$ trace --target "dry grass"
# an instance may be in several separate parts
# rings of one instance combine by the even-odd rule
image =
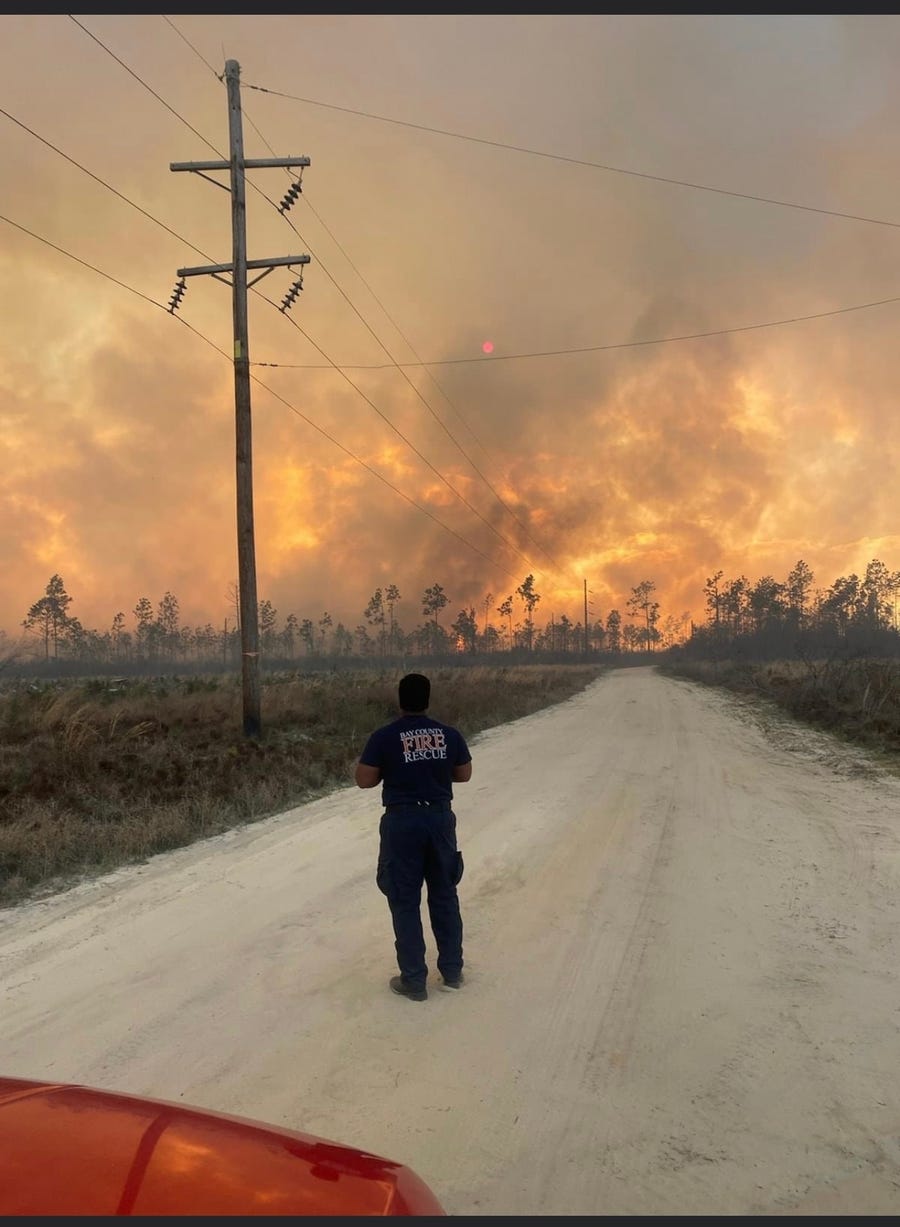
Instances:
[[[142,859],[285,809],[347,783],[369,731],[395,716],[398,671],[268,675],[263,678],[262,704],[263,736],[258,742],[243,737],[240,679],[232,678],[166,678],[45,684],[13,683],[0,696],[0,907],[59,889],[81,877]],[[459,727],[467,737],[569,698],[597,677],[602,669],[586,665],[453,667],[432,669],[432,716]]]
[[[794,717],[813,727],[826,730],[892,758],[900,758],[900,660],[853,658],[837,660],[787,660],[761,663],[737,662],[677,661],[662,666],[665,672],[744,693],[758,694],[775,702]]]

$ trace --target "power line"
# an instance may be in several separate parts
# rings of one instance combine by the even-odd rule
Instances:
[[[92,172],[0,106],[0,113],[65,160],[113,194],[180,242],[185,243],[194,251],[208,259],[212,258],[137,204],[125,196],[101,177]]]
[[[295,407],[284,397],[255,376],[250,375],[256,383],[335,446],[402,498],[492,565],[514,578],[519,576],[491,557],[393,484],[373,467]],[[171,314],[165,305],[154,300],[133,287],[76,256],[72,253],[0,213],[0,221],[5,222],[29,236],[138,297],[151,305]],[[233,356],[212,341],[181,317],[175,316],[178,322],[187,328],[229,362],[233,363]]]
[[[419,366],[424,367],[433,384],[464,426],[474,441],[487,456],[488,453],[470,425],[443,387],[438,383],[427,369],[430,364],[423,361],[412,343],[388,310],[374,289],[319,213],[310,202],[308,194],[304,194],[304,200],[306,205],[335,244],[357,276],[369,292],[385,316],[417,359],[416,363],[393,363],[396,367]]]
[[[386,347],[381,345],[392,359],[392,366],[404,376],[460,451],[500,504],[511,516],[534,544],[538,547],[558,570],[564,569],[542,544],[534,538],[527,526],[507,503],[434,411],[418,389],[408,379],[404,372],[404,364],[397,363]],[[338,247],[354,271],[372,295],[378,305],[411,351],[419,358],[417,351],[348,254],[319,214],[305,197],[306,204]],[[416,365],[423,367],[429,378],[450,407],[467,428],[478,446],[487,454],[485,449],[449,396],[427,368],[427,364],[420,361]]]
[[[405,373],[403,365],[396,361],[390,351],[336,280],[319,256],[316,256],[318,265],[326,275],[367,329],[378,344],[391,359],[391,363],[381,365],[375,369],[396,369],[404,378],[415,393],[476,473],[485,484],[500,504],[512,517],[529,538],[550,560],[554,567],[561,571],[562,567],[557,561],[532,535],[526,524],[517,516],[515,512],[505,501],[487,477],[469,455],[439,416],[420,390],[416,387]],[[306,203],[347,260],[360,279],[369,291],[384,313],[411,350],[415,353],[415,349],[402,332],[372,288],[363,276],[332,232],[313,207],[309,204],[308,195],[304,193]],[[311,253],[316,255],[312,247],[296,227],[291,219],[286,217],[288,223]],[[461,417],[450,399],[430,373],[426,371],[452,409]],[[253,127],[260,139],[271,151],[271,147],[257,126],[247,115],[247,122]],[[317,369],[335,369],[346,378],[345,370],[331,360],[328,365]],[[301,327],[301,332],[311,344],[327,357],[321,349],[308,335]],[[485,520],[489,527],[508,545],[510,544],[495,527]],[[354,388],[364,399],[368,400],[358,387],[350,381]],[[401,434],[401,438],[415,451],[415,447]],[[512,546],[530,564],[530,560],[516,547]],[[369,400],[369,402],[379,415],[385,417]],[[451,485],[451,489],[456,496],[462,498]],[[274,202],[265,196],[269,203],[274,206]],[[412,365],[425,366],[424,362]],[[438,473],[442,480],[446,482],[442,475]],[[291,323],[298,327],[293,319]],[[389,425],[394,425],[385,418]],[[277,210],[284,215],[283,210]],[[476,437],[476,443],[480,443]]]
[[[519,555],[530,565],[534,565],[522,551],[505,537],[474,505],[470,503],[428,459],[353,381],[348,375],[332,362],[332,366],[406,445],[470,511],[480,519],[505,545]],[[327,354],[292,317],[286,316],[289,322],[327,359]],[[278,304],[270,303],[274,307]]]
[[[423,454],[358,387],[342,370],[342,375],[347,381],[370,406],[397,434],[401,439],[435,474],[460,501],[474,514],[509,548],[520,555],[529,565],[534,565],[522,551],[515,544],[511,542],[456,489],[442,473]],[[140,84],[145,88],[177,118],[182,122],[196,135],[222,157],[221,153],[203,137],[173,108],[143,81],[141,77],[130,68],[101,41],[73,17],[72,20],[94,40],[102,49],[106,51]],[[412,383],[407,375],[401,369],[401,373],[435,418],[482,479],[499,500],[500,497],[474,463],[468,456],[436,414],[420,392]],[[390,352],[358,310],[321,261],[318,262],[332,282],[387,354],[391,357]],[[341,370],[328,357],[322,349],[295,321],[291,320],[301,333],[331,364],[337,370]],[[252,187],[260,193],[267,202],[277,209],[274,204],[257,185],[251,183]],[[305,243],[306,241],[291,221],[287,219],[294,230]],[[552,563],[561,570],[558,563],[551,558]],[[507,505],[500,500],[504,507]],[[222,79],[217,76],[218,81]],[[310,245],[309,250],[313,252]]]
[[[290,322],[350,385],[397,434],[403,441],[473,513],[477,515],[498,537],[531,565],[526,555],[514,545],[471,504],[400,430],[326,353],[293,318],[288,318]],[[441,420],[419,389],[415,386],[400,366],[394,360],[383,369],[397,369],[443,430],[505,509],[514,515],[488,480],[445,424]],[[333,283],[388,355],[393,356],[321,262],[317,256],[318,266],[322,267]],[[306,241],[291,221],[287,219],[295,233],[306,243]],[[551,557],[554,567],[558,565]]]
[[[641,341],[637,341],[610,345],[583,347],[576,349],[572,349],[552,351],[535,352],[526,354],[514,355],[499,355],[495,357],[488,358],[464,359],[452,359],[434,362],[435,363],[428,364],[420,362],[416,363],[400,364],[393,361],[391,365],[400,369],[401,365],[411,366],[439,365],[461,363],[470,363],[480,361],[488,361],[509,360],[513,358],[523,357],[547,357],[573,353],[596,352],[608,349],[618,349],[627,348],[645,345],[665,343],[677,341],[697,339],[719,335],[723,335],[728,333],[752,330],[783,325],[783,324],[800,322],[813,319],[820,318],[863,309],[871,307],[889,304],[900,300],[893,298],[882,300],[878,302],[869,303],[845,308],[840,308],[825,312],[783,320],[766,322],[766,323],[750,325],[732,328],[716,330],[711,330],[707,332],[682,335],[674,337],[653,339]],[[195,129],[175,111],[148,86],[134,73],[129,69],[122,62],[119,58],[113,55],[113,58],[117,60],[117,62],[127,69],[132,76],[141,84],[145,86],[156,98],[166,106],[169,111],[183,122],[191,129],[191,131],[196,133]],[[460,536],[453,531],[455,530],[450,529],[425,509],[420,507],[418,504],[412,503],[419,508],[418,509],[423,511],[430,516],[430,518],[437,520],[447,531],[454,532],[454,536]],[[408,497],[404,495],[383,478],[382,479],[380,474],[375,474],[388,485],[408,501],[413,502],[413,500],[408,499]],[[85,265],[84,266],[105,276],[108,276],[92,266],[87,264],[83,261],[77,261]],[[343,374],[342,368],[337,366],[338,365],[329,359],[329,366],[339,371]],[[351,384],[367,401],[371,405],[372,403],[351,381],[348,380]],[[127,289],[131,289],[131,287],[125,286],[124,283],[118,281],[112,277],[107,278],[111,280]],[[32,231],[27,231],[24,227],[17,227],[33,237],[37,238],[41,237],[34,235]],[[103,44],[91,34],[92,39],[103,48]],[[90,31],[85,30],[81,23],[76,21],[76,24],[87,33],[90,34]],[[478,549],[470,544],[472,543],[464,542],[479,553],[483,553]],[[764,201],[768,203],[782,204],[786,202],[772,201]],[[161,305],[156,303],[151,299],[147,298],[146,301],[153,303],[153,305],[159,306]],[[853,215],[845,214],[833,214],[836,216],[841,216],[850,217]],[[69,253],[64,252],[62,248],[55,248],[55,250],[60,251],[64,254],[68,255]],[[874,219],[859,218],[855,218],[855,220],[865,220],[870,221]],[[831,212],[826,210],[810,210],[817,212]],[[701,185],[683,184],[683,186],[692,186],[697,187]],[[540,154],[540,156],[545,156],[552,157],[557,155]],[[523,150],[523,152],[530,152],[539,153],[539,151],[535,151]],[[888,223],[884,222],[879,224],[895,225],[895,223]],[[348,451],[349,455],[353,456],[353,458],[358,460],[358,458]],[[316,430],[321,428],[316,427],[314,423],[310,423]],[[723,192],[722,194],[734,195],[734,193]],[[315,347],[326,356],[319,346]],[[438,474],[445,483],[449,485],[443,477],[439,474]],[[643,176],[650,178],[659,178],[656,176]],[[616,168],[611,168],[601,167],[601,169],[618,169]],[[790,207],[796,207],[805,208],[805,206],[787,206]],[[467,502],[466,505],[470,507],[470,510],[475,511]],[[491,524],[487,525],[492,528],[492,531],[496,531]],[[359,461],[367,468],[370,466],[365,465],[365,462]],[[206,142],[212,148],[216,148],[209,143],[211,142]],[[311,338],[307,337],[310,342],[315,345],[315,343],[311,341]],[[268,389],[272,394],[278,396],[270,389]],[[714,190],[718,191],[721,189],[704,189],[707,190]],[[371,407],[376,408],[376,412],[381,412],[373,405]],[[751,197],[751,199],[765,199],[761,198]],[[356,368],[359,369],[375,369],[373,368]],[[453,491],[457,496],[461,498],[456,491]],[[507,545],[511,544],[505,541],[505,538],[502,538]],[[370,116],[373,118],[382,118],[377,116]],[[459,134],[449,133],[447,135],[457,135]],[[56,246],[52,244],[47,244],[54,248]],[[424,461],[424,457],[421,457],[421,453],[417,453]],[[637,173],[635,172],[619,172],[622,173]],[[404,439],[410,447],[409,441]],[[16,226],[19,225],[16,223],[10,223]],[[379,369],[388,369],[386,366]],[[298,99],[300,101],[306,101],[308,100]],[[102,183],[103,181],[98,179],[97,181]],[[465,539],[460,537],[459,539],[465,541]],[[121,196],[120,192],[115,194]],[[302,413],[297,415],[303,417]],[[485,143],[495,143],[493,142],[482,142]],[[70,257],[77,260],[77,257]],[[330,438],[326,433],[325,437]],[[73,162],[73,164],[77,166],[78,164]],[[304,420],[309,421],[309,419],[304,418]],[[470,139],[479,139],[477,138],[467,138]],[[564,160],[573,160],[571,159],[561,159]],[[108,53],[112,55],[114,53],[110,52]],[[250,87],[254,89],[259,87]],[[264,91],[268,93],[273,91]],[[671,181],[675,183],[680,181]],[[139,293],[136,290],[132,292]],[[264,384],[260,386],[267,387]],[[289,405],[289,402],[283,402]],[[175,232],[169,231],[170,234]],[[448,487],[453,490],[452,486]],[[95,175],[91,177],[97,178]],[[2,220],[10,220],[5,218]],[[191,327],[189,324],[185,326]],[[331,440],[332,442],[336,442],[335,440]],[[482,555],[483,557],[487,557],[486,555]],[[417,125],[409,125],[412,126],[419,126]],[[72,158],[67,160],[72,161]],[[149,217],[149,214],[144,214]],[[213,347],[218,349],[218,347],[214,346]],[[400,438],[403,438],[402,433]],[[480,514],[476,511],[475,514]],[[132,206],[137,208],[139,206]],[[141,295],[141,297],[147,297],[142,295]],[[107,50],[104,46],[104,50]],[[116,189],[110,189],[114,191]],[[273,203],[270,200],[269,203]],[[139,211],[143,212],[145,211],[141,210]],[[163,223],[157,223],[161,225]],[[46,241],[41,239],[40,241]],[[193,328],[192,331],[196,331]],[[198,333],[197,335],[203,335]],[[278,399],[282,399],[279,396]],[[369,470],[373,472],[375,470]],[[485,523],[489,523],[486,520]],[[509,574],[513,574],[511,571]],[[184,323],[183,319],[181,322]],[[52,148],[56,147],[50,146]],[[123,199],[127,198],[121,197]],[[339,446],[343,445],[337,444]]]
[[[393,361],[389,364],[342,364],[336,369],[367,370],[381,370],[395,368],[408,368],[497,362],[523,359],[562,356],[630,348],[707,338],[734,333],[757,330],[813,320],[875,307],[893,304],[900,299],[893,297],[886,299],[800,316],[765,322],[689,334],[683,334],[667,337],[583,347],[572,347],[563,349],[546,351],[531,351],[506,355],[495,354],[478,358],[441,359],[401,363]],[[440,134],[531,154],[556,160],[569,161],[619,173],[633,175],[714,192],[725,195],[732,195],[757,201],[810,211],[852,220],[863,221],[886,226],[900,228],[900,224],[880,219],[874,219],[857,215],[807,206],[739,193],[735,193],[722,189],[626,170],[601,164],[535,150],[453,132],[381,116],[369,112],[361,111],[287,94],[242,82],[242,87],[268,93],[304,103],[339,110],[384,122],[406,126]],[[175,111],[148,86],[94,35],[72,17],[73,21],[115,59],[141,84],[157,97],[168,110],[199,136],[195,129]],[[330,369],[335,363],[315,364],[254,363],[254,365],[280,367],[287,369]],[[402,336],[403,334],[355,266],[329,230],[329,234],[337,244],[351,265],[376,298],[388,318]],[[217,79],[222,79],[196,49],[177,29],[171,21],[166,17],[168,23],[207,66]],[[201,137],[216,153],[220,152],[205,138]],[[339,292],[344,293],[335,281],[334,283]],[[255,129],[263,140],[262,136],[254,124]],[[269,198],[265,197],[271,205]]]
[[[532,351],[505,355],[496,353],[485,357],[442,359],[398,364],[406,367],[476,364],[486,364],[532,358],[546,358],[618,350],[709,338],[800,323],[898,303],[900,296],[794,317],[701,332],[610,344],[545,351]],[[256,362],[252,365],[278,367],[289,369],[328,369],[325,364],[297,364]],[[389,364],[355,364],[343,363],[340,370],[382,370],[391,369]]]
[[[402,365],[396,361],[388,348],[381,340],[355,305],[324,264],[320,257],[316,257],[319,266],[323,270],[351,308],[357,315],[376,341],[391,360],[391,364],[384,364],[376,369],[396,369],[403,377],[434,418],[438,424],[458,449],[477,475],[481,479],[503,508],[516,522],[532,542],[539,549],[549,558],[554,567],[561,571],[562,567],[554,557],[533,536],[525,523],[517,516],[515,512],[505,501],[488,478],[473,460],[439,416],[420,390],[412,382],[406,374]],[[370,286],[331,231],[310,204],[306,194],[303,195],[307,205],[313,212],[353,269],[369,290],[384,313],[412,351],[416,352],[413,347]],[[454,411],[460,416],[450,399],[430,373],[426,371],[432,381]],[[286,218],[289,225],[314,255],[313,249],[294,224],[290,218]],[[264,144],[271,150],[270,146],[256,125],[247,117],[248,121],[257,133]],[[332,361],[328,364],[345,378],[348,378],[344,370]],[[301,327],[301,332],[311,344],[327,357],[321,349],[308,335]],[[511,544],[489,522],[485,520],[489,527],[508,545]],[[354,388],[364,399],[368,400],[358,387],[350,381]],[[415,447],[401,434],[401,438],[415,451]],[[527,562],[527,556],[513,546]],[[379,410],[369,401],[373,408],[383,417]],[[441,480],[447,481],[439,472],[438,474]],[[462,498],[451,486],[453,493]],[[291,323],[298,327],[295,321],[291,318]],[[420,362],[414,365],[425,366],[425,364]],[[270,204],[275,204],[266,197]],[[480,442],[476,438],[476,443]],[[475,514],[479,514],[476,510]]]
[[[316,261],[335,287],[384,351],[392,361],[378,369],[397,369],[438,423],[497,500],[537,548],[541,550],[556,568],[562,572],[562,566],[533,536],[528,527],[507,503],[465,450],[420,391],[405,374],[402,364],[398,363],[355,305],[327,268],[319,256]],[[341,252],[353,270],[369,291],[384,314],[413,353],[419,357],[414,347],[371,286],[321,216],[309,202],[308,194],[304,194],[305,203]],[[488,453],[445,391],[427,368],[426,373],[452,410],[462,422],[482,451]],[[184,41],[217,79],[221,77],[190,41],[185,38],[169,18],[165,17],[166,22]],[[270,151],[274,152],[259,128],[245,113],[247,121]],[[288,217],[288,222],[310,252],[315,254],[312,247]],[[343,370],[330,361],[325,367],[318,368],[311,363],[308,369],[335,369],[344,374]],[[420,362],[414,365],[426,367],[425,363]],[[315,345],[304,331],[303,335]],[[284,210],[279,208],[279,212],[285,215]],[[275,203],[265,196],[270,204]],[[297,369],[303,369],[299,363]]]
[[[84,267],[136,295],[151,305],[167,310],[165,306],[139,291],[77,256],[60,247],[49,240],[9,218],[4,215],[0,214],[0,220],[12,226],[32,238],[44,244],[60,254],[64,255]]]
[[[221,82],[223,76],[213,68],[201,53],[174,24],[168,16],[162,15],[163,19],[182,40],[206,66],[213,75]]]
[[[282,215],[310,252],[315,256],[317,263],[378,344],[392,361],[381,369],[397,369],[438,424],[507,513],[511,516],[528,537],[550,560],[554,567],[562,571],[561,565],[532,535],[528,527],[502,497],[490,481],[448,428],[422,393],[409,378],[381,339],[332,274],[328,268],[283,209],[279,207],[263,192],[257,188],[261,195]],[[346,375],[337,364],[329,360],[328,367],[338,370],[351,385],[390,426],[398,433],[401,438],[437,475],[476,515],[481,515],[414,446]],[[415,351],[372,288],[365,279],[330,229],[303,194],[308,206],[323,226],[353,269],[369,290],[384,313],[410,348]],[[513,549],[532,565],[526,555],[510,542],[487,520],[480,516],[490,529],[509,547]],[[273,153],[272,147],[252,119],[245,115],[248,123],[253,127],[263,144]],[[325,358],[329,357],[292,318],[292,323],[301,333]],[[185,41],[217,79],[222,79],[186,38]],[[455,412],[455,407],[428,371],[429,376]],[[180,33],[174,23],[166,17],[167,23],[176,33]]]
[[[432,366],[465,365],[488,363],[505,362],[533,358],[557,357],[641,347],[694,340],[777,327],[831,317],[838,315],[894,304],[900,301],[900,297],[890,297],[885,299],[843,307],[831,309],[826,311],[751,324],[688,334],[680,334],[668,337],[650,338],[635,341],[580,347],[571,347],[562,349],[545,351],[531,351],[508,354],[493,354],[489,356],[466,358],[432,359],[427,361],[419,359],[414,362],[406,362],[402,363],[395,361],[379,364],[353,364],[347,363],[337,364],[332,361],[324,363],[293,363],[271,362],[253,362],[253,366],[287,369],[299,369],[322,370],[335,369],[341,372],[348,370],[381,370],[409,368],[427,368]],[[0,113],[31,136],[36,139],[97,183],[104,187],[119,199],[140,213],[146,218],[175,238],[208,260],[213,259],[210,255],[173,230],[164,223],[124,195],[105,180],[68,155],[58,147],[35,131],[11,113],[0,107]],[[404,335],[370,286],[336,238],[315,210],[312,210],[330,236],[342,252],[357,274],[373,295],[387,317],[414,352],[414,348]],[[321,265],[323,269],[341,293],[346,296],[325,266]],[[271,149],[257,127],[248,118],[262,141]],[[295,227],[295,231],[305,244],[306,241]],[[214,152],[218,152],[210,142],[205,141]],[[261,193],[269,204],[273,204],[270,198]],[[101,272],[90,265],[85,265],[94,271]],[[439,384],[435,383],[439,390],[446,396]],[[50,246],[54,246],[49,241],[41,239]],[[135,77],[140,83],[144,84],[139,77]],[[95,38],[99,46],[104,46]],[[348,298],[348,303],[356,310]],[[184,121],[189,128],[191,125]],[[13,226],[18,223],[10,222]],[[104,277],[109,274],[101,273]],[[177,112],[172,111],[179,118]],[[30,230],[25,232],[31,234]],[[387,353],[386,347],[382,345]],[[311,342],[316,348],[315,343]]]
[[[187,126],[194,135],[221,157],[223,156],[214,146],[159,95],[148,85],[120,58],[75,17],[69,14],[70,19],[102,49],[109,55],[127,72],[146,89],[176,118]]]
[[[770,198],[628,169],[594,161],[531,148],[383,116],[369,112],[301,97],[244,82],[243,87],[301,103],[330,109],[382,122],[497,148],[614,173],[771,205],[839,218],[900,229],[900,222],[896,222]]]
[[[514,579],[519,578],[518,573],[512,571],[498,562],[446,524],[426,508],[420,505],[348,448],[335,439],[326,431],[311,421],[278,393],[259,381],[256,376],[251,375],[251,378],[278,400],[310,425],[357,463],[371,473],[407,502],[423,513],[473,551]]]

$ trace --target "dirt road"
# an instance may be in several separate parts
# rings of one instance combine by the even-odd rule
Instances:
[[[374,883],[379,794],[350,788],[258,824],[85,885],[45,902],[0,913],[0,1071],[180,1100],[348,1142],[412,1166],[453,1215],[897,1214],[900,1206],[900,781],[836,742],[692,684],[662,678],[649,668],[615,671],[562,705],[472,739],[474,779],[457,788],[455,805],[466,871],[461,887],[468,983],[459,993],[433,988],[426,1003],[405,1001],[386,990],[395,968],[388,910]]]

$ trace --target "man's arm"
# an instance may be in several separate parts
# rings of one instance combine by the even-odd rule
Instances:
[[[355,781],[359,788],[372,788],[378,785],[381,779],[381,769],[358,761],[355,770]]]
[[[471,759],[466,763],[457,765],[452,768],[452,780],[457,783],[466,782],[471,779],[472,771],[472,762]]]

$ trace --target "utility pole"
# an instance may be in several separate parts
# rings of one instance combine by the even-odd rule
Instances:
[[[267,167],[307,167],[311,160],[307,157],[244,160],[240,90],[240,66],[236,60],[225,61],[229,118],[230,160],[169,164],[172,171],[195,171],[218,187],[226,186],[203,172],[230,170],[230,190],[232,209],[233,258],[232,263],[177,270],[181,280],[170,302],[170,312],[177,308],[184,291],[184,278],[207,273],[228,284],[223,274],[231,274],[233,300],[236,460],[237,533],[244,735],[256,739],[261,735],[258,613],[253,508],[250,374],[247,300],[248,288],[278,267],[308,264],[309,254],[249,261],[246,252],[246,218],[245,169]],[[301,192],[299,177],[279,209],[284,212]],[[284,308],[292,302],[303,282],[299,281],[285,299]],[[265,269],[248,284],[248,269]]]
[[[588,607],[588,596],[587,581],[585,577],[584,582],[584,646],[585,656],[588,657],[589,653]]]

